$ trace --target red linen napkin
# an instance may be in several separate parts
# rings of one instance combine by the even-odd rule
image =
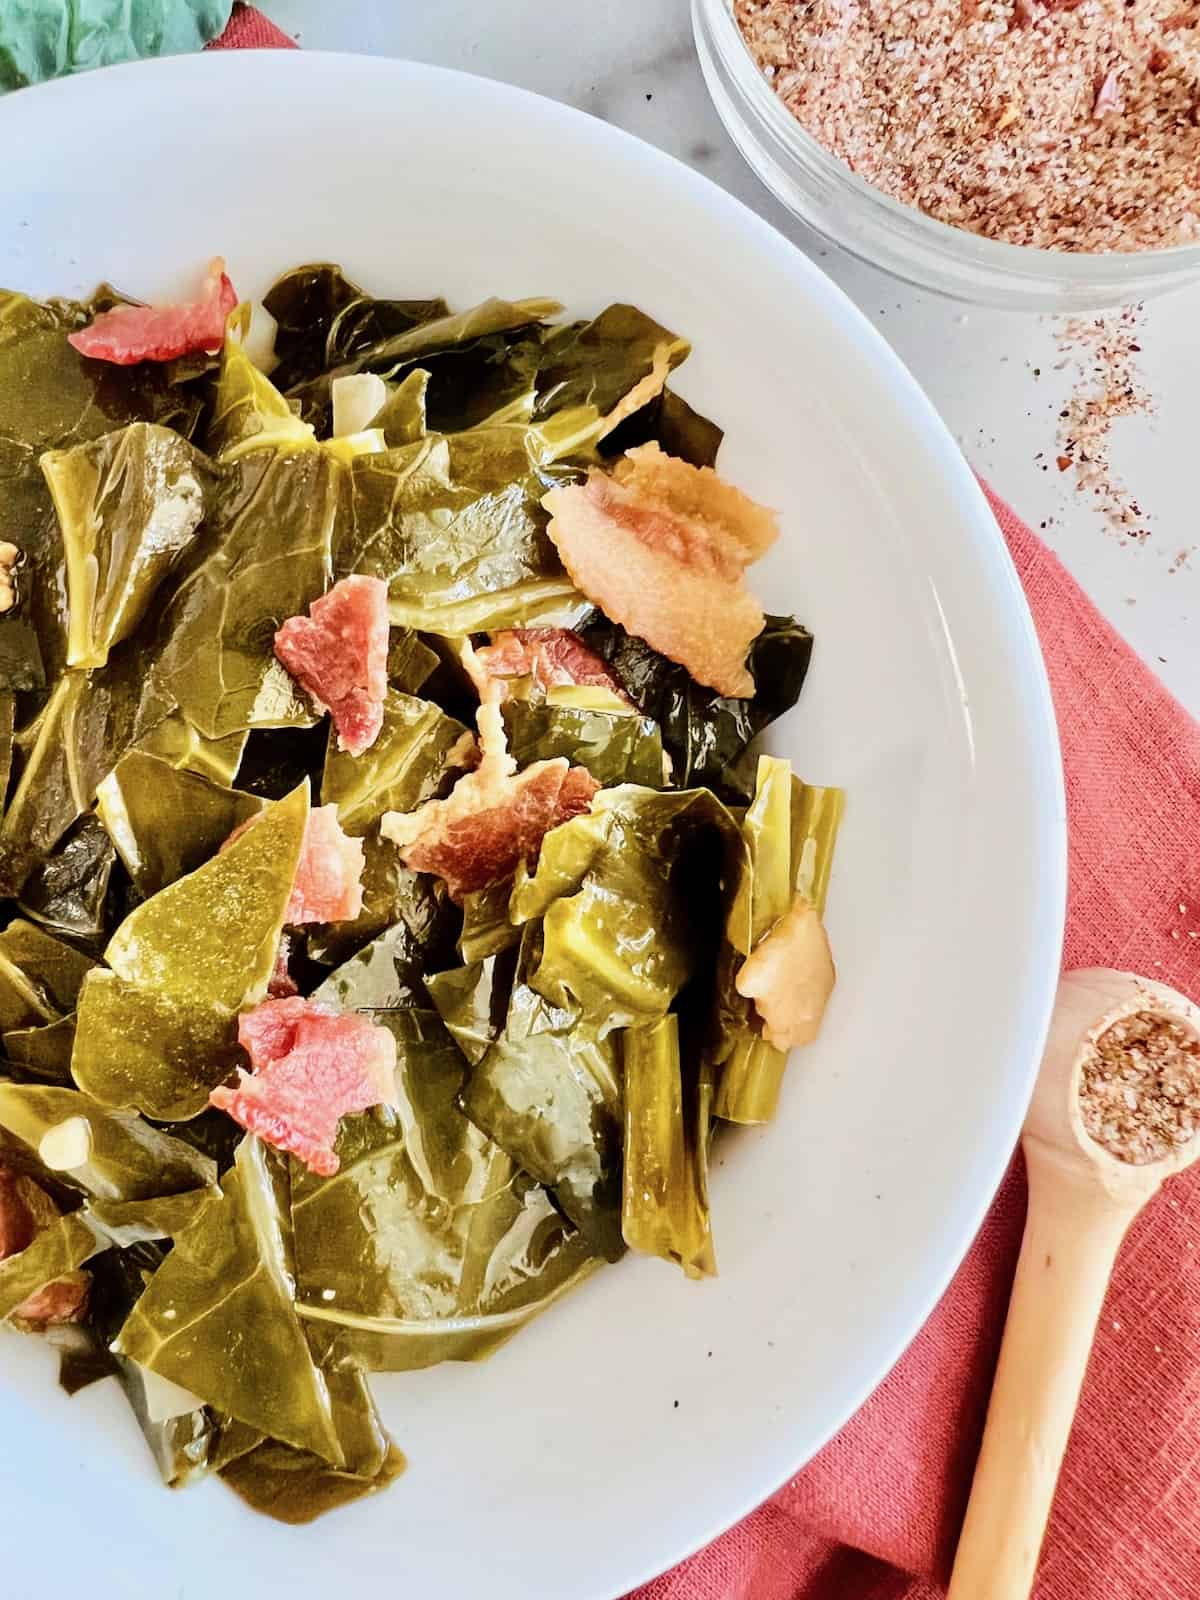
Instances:
[[[840,1434],[776,1497],[693,1559],[641,1589],[629,1600],[937,1600],[949,1568],[970,1482],[1024,1217],[1024,1177],[1017,1157],[974,1246],[936,1311],[892,1373]],[[1070,833],[1070,888],[1064,965],[1129,968],[1161,980],[1200,1000],[1200,728],[1104,621],[1057,559],[1001,501],[989,497],[1029,600],[1048,666],[1063,747]],[[1034,1600],[1193,1600],[1200,1595],[1200,1171],[1178,1177],[1143,1214],[1126,1242],[1106,1305],[1050,1527]],[[294,42],[251,8],[239,4],[215,48],[292,47]]]

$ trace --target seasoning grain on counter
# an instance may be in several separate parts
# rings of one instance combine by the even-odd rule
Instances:
[[[1011,243],[1078,252],[1128,251],[1169,245],[1200,238],[1200,4],[1192,0],[902,0],[734,0],[734,16],[758,65],[807,131],[865,180],[893,197],[950,224]]]

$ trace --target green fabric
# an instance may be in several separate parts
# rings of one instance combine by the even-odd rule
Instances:
[[[232,11],[232,0],[6,0],[0,8],[0,93],[77,71],[143,57],[182,53],[197,49],[223,32]]]

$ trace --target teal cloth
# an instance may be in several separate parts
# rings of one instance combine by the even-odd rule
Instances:
[[[233,0],[0,0],[0,93],[77,71],[143,57],[188,52],[199,48],[222,33],[231,15]]]

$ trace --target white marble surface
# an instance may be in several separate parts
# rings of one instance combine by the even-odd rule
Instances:
[[[510,81],[599,115],[680,157],[743,199],[813,254],[888,338],[930,394],[973,466],[1043,535],[1103,611],[1191,711],[1200,713],[1200,527],[1194,508],[1200,411],[1200,287],[1152,304],[1144,313],[1141,363],[1156,404],[1155,415],[1119,420],[1112,431],[1112,459],[1145,513],[1151,536],[1140,544],[1123,543],[1054,465],[1056,420],[1070,389],[1070,369],[1059,369],[1058,326],[1050,317],[970,310],[908,288],[808,236],[768,194],[732,146],[707,96],[694,54],[688,0],[455,0],[336,0],[261,0],[271,17],[304,47],[407,56]]]

